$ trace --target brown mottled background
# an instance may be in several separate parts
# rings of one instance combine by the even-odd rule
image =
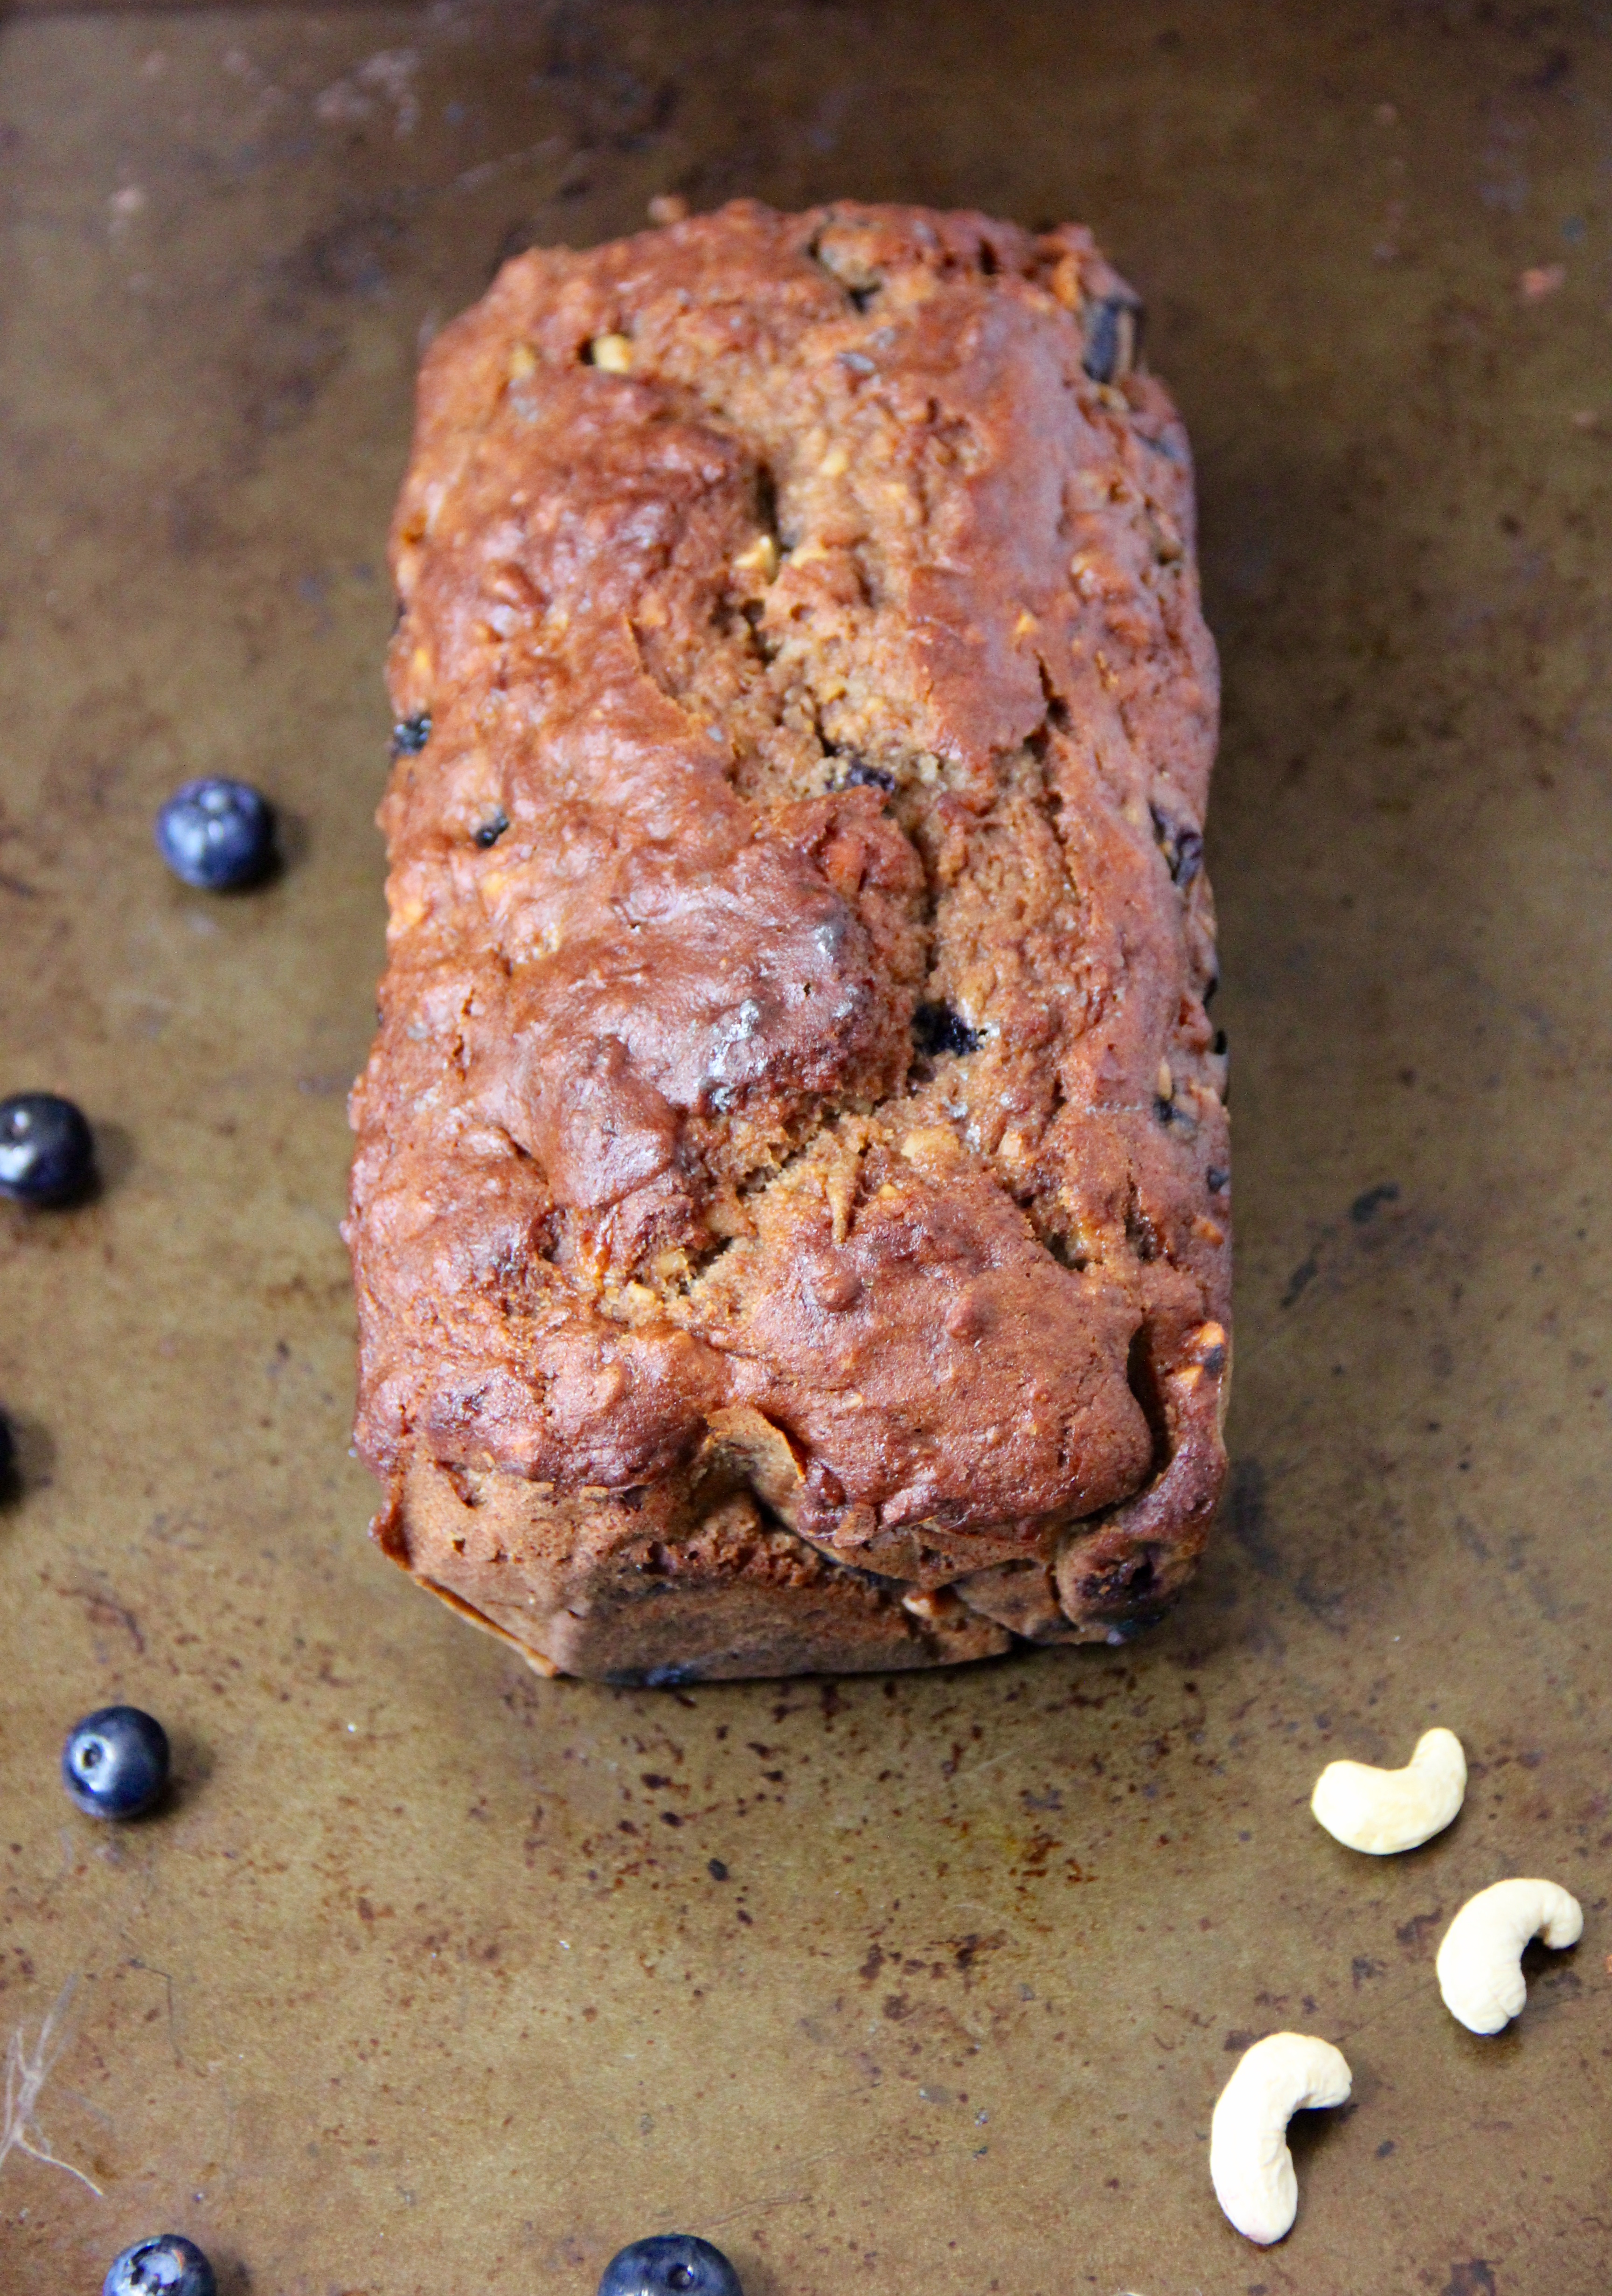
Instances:
[[[1611,854],[1612,11],[1575,4],[963,4],[963,0],[438,5],[11,13],[0,31],[0,1083],[71,1091],[100,1128],[105,1192],[70,1216],[0,1212],[0,1398],[21,1426],[23,1478],[0,1518],[0,2036],[37,2021],[77,1977],[39,2126],[106,2195],[15,2152],[0,2166],[0,2291],[92,2296],[116,2247],[174,2225],[217,2253],[226,2296],[586,2295],[617,2243],[673,2225],[713,2234],[760,2296],[1593,2296],[1612,2248],[1612,1724],[1607,1684]],[[518,246],[619,234],[669,190],[800,203],[843,191],[1089,219],[1150,302],[1152,355],[1181,398],[1199,450],[1208,607],[1224,653],[1227,725],[1212,832],[1234,1054],[1240,1320],[1233,1490],[1207,1568],[1175,1619],[1133,1650],[1053,1652],[958,1676],[634,1693],[536,1679],[388,1571],[364,1542],[370,1489],[347,1450],[353,1334],[341,1242],[345,1088],[366,1046],[380,950],[384,524],[405,456],[416,348]],[[1302,2141],[1299,2227],[1270,2254],[1230,2232],[1206,2181],[1208,2112],[1244,2038],[1285,2023],[1342,2042],[1359,2103]],[[1583,1945],[1539,1962],[1521,2025],[1477,2042],[1441,2009],[1431,1956],[1464,1895],[1515,1870],[1558,1877],[1586,1902]],[[1465,1736],[1475,1780],[1454,1832],[1402,1861],[1353,1859],[1308,1819],[1309,1786],[1331,1754],[1399,1759],[1435,1718]],[[176,888],[150,851],[152,807],[179,776],[215,767],[261,780],[288,817],[291,866],[270,890],[221,903]],[[66,1724],[113,1695],[151,1704],[175,1732],[183,1781],[169,1816],[111,1836],[71,1814],[53,1775]]]

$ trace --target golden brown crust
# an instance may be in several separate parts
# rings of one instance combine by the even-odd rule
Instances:
[[[363,1338],[358,1441],[391,1494],[380,1532],[396,1558],[547,1665],[602,1676],[771,1672],[934,1662],[1032,1639],[1125,1635],[1171,1599],[1199,1553],[1221,1475],[1230,1245],[1223,1067],[1204,1011],[1214,951],[1200,838],[1217,711],[1214,655],[1198,611],[1186,438],[1161,386],[1123,364],[1134,301],[1077,228],[1037,236],[974,216],[848,205],[790,217],[744,203],[610,247],[519,257],[429,353],[392,552],[402,608],[390,671],[403,748],[385,804],[391,927],[380,1038],[357,1092],[351,1220]]]

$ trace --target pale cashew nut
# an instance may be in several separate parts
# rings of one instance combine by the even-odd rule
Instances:
[[[1524,1948],[1537,1935],[1549,1948],[1562,1949],[1578,1942],[1583,1924],[1582,1907],[1567,1891],[1550,1882],[1515,1877],[1500,1882],[1470,1898],[1455,1916],[1437,1952],[1435,1969],[1443,1998],[1453,2015],[1471,2031],[1484,2036],[1497,2033],[1523,2009],[1527,1993],[1519,1962]]]
[[[1467,1781],[1467,1765],[1460,1740],[1447,1728],[1433,1728],[1420,1737],[1407,1767],[1389,1771],[1347,1760],[1332,1761],[1321,1773],[1312,1800],[1312,1813],[1322,1826],[1345,1846],[1373,1855],[1391,1854],[1419,1847],[1449,1825],[1461,1808]]]
[[[1279,2241],[1292,2227],[1297,2210],[1297,2182],[1285,2134],[1289,2119],[1297,2110],[1340,2105],[1350,2097],[1352,2072],[1341,2052],[1323,2039],[1281,2031],[1261,2039],[1244,2054],[1216,2103],[1211,2126],[1210,2171],[1220,2204],[1235,2228],[1260,2245]]]

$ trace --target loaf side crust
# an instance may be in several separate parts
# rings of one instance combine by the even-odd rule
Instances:
[[[1229,1374],[1230,1190],[1223,1056],[1205,1010],[1216,964],[1201,835],[1218,714],[1217,666],[1199,608],[1188,441],[1163,386],[1128,363],[1136,301],[1077,226],[1037,235],[975,215],[844,204],[790,217],[747,203],[586,252],[533,250],[430,348],[391,551],[401,610],[389,667],[399,751],[383,806],[391,923],[378,1040],[351,1101],[357,1140],[349,1225],[361,1320],[358,1444],[386,1492],[375,1533],[392,1558],[547,1670],[648,1681],[944,1663],[1033,1641],[1127,1637],[1173,1599],[1200,1554],[1225,1467],[1221,1430]]]

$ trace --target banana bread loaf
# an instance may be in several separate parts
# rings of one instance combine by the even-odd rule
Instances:
[[[386,1492],[374,1531],[387,1554],[544,1669],[636,1682],[929,1665],[1049,1640],[1123,1639],[1168,1604],[1199,1555],[1221,1479],[1230,1245],[1223,1058],[1204,1006],[1214,981],[1213,907],[1200,857],[1218,680],[1197,598],[1188,447],[1165,390],[1134,364],[1137,301],[1079,227],[1036,234],[972,214],[843,204],[789,217],[749,202],[587,252],[530,251],[430,348],[391,552],[401,610],[390,663],[397,762],[385,803],[391,929],[378,1043],[357,1089],[350,1222],[363,1336],[358,1441]]]

